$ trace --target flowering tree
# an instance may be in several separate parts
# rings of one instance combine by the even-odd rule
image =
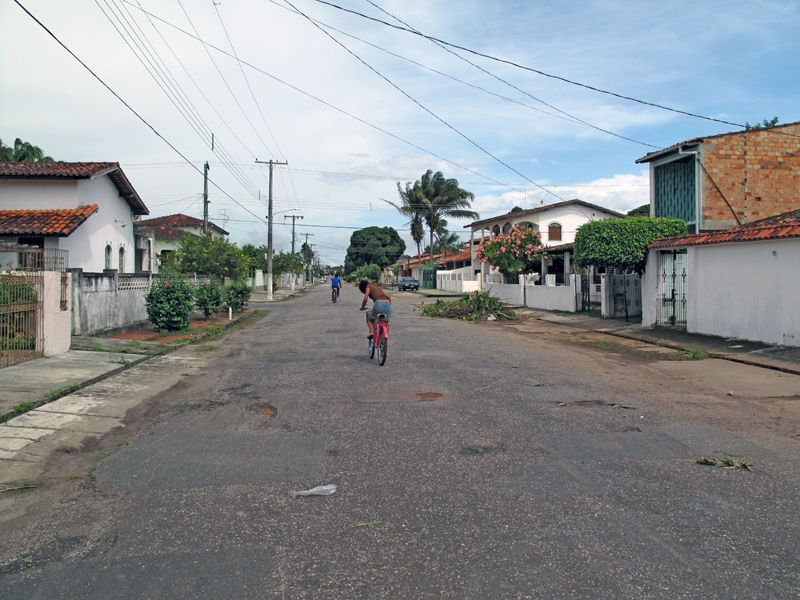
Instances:
[[[477,257],[483,263],[488,263],[502,272],[506,276],[530,272],[535,264],[539,260],[543,250],[540,233],[527,226],[520,227],[515,226],[506,235],[501,235],[488,242],[481,242],[477,251]]]

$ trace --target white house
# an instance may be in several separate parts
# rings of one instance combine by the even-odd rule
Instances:
[[[642,285],[643,324],[686,325],[686,331],[791,346],[800,346],[800,234],[800,209],[752,222],[733,229],[657,240],[651,245]],[[678,254],[685,249],[687,254]]]
[[[57,163],[0,163],[0,264],[18,266],[24,248],[41,248],[46,253],[62,257],[62,266],[81,269],[85,272],[100,272],[111,268],[125,274],[149,269],[153,251],[146,239],[140,240],[138,249],[133,226],[135,217],[150,214],[147,208],[117,163]]]
[[[623,214],[577,199],[547,205],[543,204],[530,209],[513,212],[477,221],[465,226],[471,229],[472,263],[474,274],[489,275],[489,264],[480,265],[476,258],[477,245],[474,244],[475,238],[482,239],[488,234],[491,238],[507,233],[513,226],[527,226],[540,233],[542,244],[547,247],[560,246],[574,242],[576,230],[586,222],[599,220],[624,218]]]

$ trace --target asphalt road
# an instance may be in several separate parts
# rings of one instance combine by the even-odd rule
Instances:
[[[324,286],[294,301],[269,306],[270,314],[256,326],[230,334],[208,351],[208,367],[153,400],[161,415],[154,424],[99,464],[74,496],[51,508],[30,526],[41,547],[2,570],[0,599],[15,598],[474,598],[800,598],[800,447],[797,412],[787,408],[800,378],[717,361],[682,363],[639,359],[531,335],[498,323],[476,324],[421,318],[413,308],[418,299],[402,294],[394,297],[388,362],[383,368],[367,357],[366,328],[357,290],[346,288],[335,306]],[[693,463],[693,458],[727,455],[751,460],[756,470],[714,469]],[[291,498],[290,492],[325,484],[339,486],[332,496]]]

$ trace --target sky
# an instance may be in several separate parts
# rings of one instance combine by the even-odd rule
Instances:
[[[236,244],[266,244],[269,167],[257,161],[289,163],[273,167],[274,241],[275,251],[292,249],[291,215],[296,215],[296,244],[312,243],[323,264],[342,264],[352,231],[369,226],[394,226],[415,254],[406,220],[384,200],[398,202],[397,184],[417,181],[426,170],[441,171],[476,196],[471,206],[482,218],[575,198],[624,213],[649,201],[648,167],[634,162],[647,153],[692,138],[729,132],[777,116],[780,123],[800,122],[800,2],[781,1],[677,1],[662,3],[622,0],[482,0],[220,0],[3,0],[0,4],[0,139],[9,146],[17,137],[38,146],[57,160],[118,162],[154,217],[180,213],[202,218],[203,163],[210,163],[210,219],[226,229]],[[448,224],[467,241],[466,220]]]

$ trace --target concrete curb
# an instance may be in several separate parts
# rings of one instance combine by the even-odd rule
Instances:
[[[155,356],[144,356],[144,357],[124,363],[123,366],[114,369],[85,381],[63,388],[48,393],[37,401],[33,403],[31,410],[35,409],[55,401],[63,397],[106,379],[112,376],[125,371],[141,363],[154,357]],[[0,423],[4,423],[24,413],[18,413],[12,410],[0,416]]]

